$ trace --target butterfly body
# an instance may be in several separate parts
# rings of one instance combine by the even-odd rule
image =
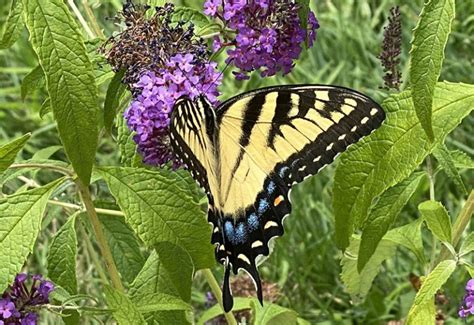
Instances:
[[[205,191],[209,200],[208,221],[213,225],[211,242],[216,245],[216,259],[226,267],[223,292],[225,310],[232,309],[232,297],[229,285],[230,269],[236,274],[240,268],[247,271],[255,282],[259,300],[263,300],[260,280],[256,262],[260,255],[267,256],[270,252],[268,244],[271,238],[283,235],[283,219],[291,213],[290,192],[292,186],[319,171],[350,145],[379,127],[386,116],[379,105],[366,96],[349,89],[331,86],[297,85],[264,88],[234,97],[214,109],[205,97],[201,96],[192,101],[186,98],[179,99],[174,106],[171,118],[171,143],[177,156],[187,167],[193,177]]]

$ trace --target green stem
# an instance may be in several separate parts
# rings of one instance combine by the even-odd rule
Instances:
[[[472,216],[474,212],[474,190],[472,190],[464,206],[454,224],[453,229],[453,245],[455,248],[458,244],[462,236],[462,234],[468,225],[471,220]]]
[[[435,201],[435,178],[434,173],[433,164],[431,156],[428,156],[427,159],[427,170],[429,179],[430,189],[430,200]]]
[[[30,163],[19,163],[17,164],[13,164],[8,168],[14,168],[18,169],[25,168],[35,168],[48,169],[69,176],[73,176],[74,172],[72,170],[58,166],[48,164]]]
[[[82,0],[82,2],[84,9],[85,10],[89,20],[90,21],[95,33],[99,38],[104,39],[106,38],[99,25],[94,15],[92,10],[89,5],[88,0]]]
[[[49,204],[77,210],[81,210],[83,209],[81,206],[74,204],[59,201],[53,200],[49,200],[48,203]],[[124,213],[120,211],[107,209],[95,208],[96,213],[99,214],[114,216],[124,216]]]
[[[427,170],[429,181],[429,187],[430,199],[431,201],[435,201],[435,178],[432,158],[429,154],[426,159],[427,165]],[[428,273],[436,266],[435,262],[437,250],[437,239],[433,234],[432,236],[431,255],[430,260],[430,264],[429,268]]]
[[[107,242],[101,225],[96,212],[88,187],[83,185],[81,181],[77,178],[76,182],[78,189],[86,210],[95,233],[95,236],[102,255],[104,259],[114,288],[124,293],[124,288],[122,282],[121,282],[119,273],[114,261],[110,248]]]
[[[222,309],[223,311],[222,293],[219,285],[217,281],[212,273],[210,269],[205,269],[201,271],[209,285],[213,294],[216,298],[218,302]],[[228,312],[230,313],[224,313],[224,315],[229,325],[236,325],[238,324],[232,312]]]
[[[74,2],[74,0],[68,0],[68,3],[74,13],[83,27],[89,38],[93,39],[96,37],[95,35],[90,28],[86,21],[77,7]]]
[[[86,251],[88,252],[91,259],[95,266],[95,268],[101,280],[104,284],[108,284],[108,280],[103,268],[99,260],[96,252],[84,227],[80,221],[79,223],[79,230],[81,234],[84,238],[85,246],[86,244]]]
[[[472,190],[467,200],[457,218],[454,224],[453,229],[453,247],[457,246],[461,238],[463,233],[471,220],[472,216],[474,213],[474,190]],[[451,254],[447,248],[443,246],[441,250],[440,254],[435,265],[439,264],[442,261],[448,258]]]

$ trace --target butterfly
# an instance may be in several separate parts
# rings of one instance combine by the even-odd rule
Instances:
[[[223,290],[223,303],[226,313],[232,309],[233,300],[229,282],[231,269],[235,275],[241,269],[246,271],[254,281],[259,301],[263,302],[262,287],[257,265],[259,258],[270,254],[269,243],[270,239],[284,234],[283,221],[291,213],[290,191],[292,186],[319,172],[349,146],[379,127],[385,118],[385,113],[377,103],[368,97],[351,89],[333,86],[317,85],[287,85],[259,89],[241,94],[224,102],[214,109],[203,94],[192,100],[186,97],[179,98],[173,108],[170,125],[170,141],[177,158],[186,166],[192,176],[203,189],[208,197],[208,221],[212,226],[211,242],[215,245],[215,257],[225,268]]]

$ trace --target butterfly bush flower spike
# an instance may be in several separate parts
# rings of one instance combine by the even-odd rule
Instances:
[[[462,304],[459,309],[458,313],[459,317],[463,318],[467,318],[470,315],[474,315],[474,279],[470,279],[467,283],[465,288],[466,292],[465,296],[464,296]]]
[[[128,3],[124,7],[121,18],[125,21],[126,29],[119,35],[110,39],[103,48],[109,62],[116,71],[125,70],[124,81],[132,92],[133,99],[129,107],[125,110],[124,115],[128,126],[134,133],[134,140],[138,146],[138,150],[146,164],[158,166],[172,161],[175,167],[178,166],[171,149],[169,135],[170,116],[175,102],[180,96],[187,96],[192,99],[203,93],[213,104],[217,104],[217,98],[219,94],[217,87],[221,82],[221,75],[218,71],[216,62],[210,62],[210,55],[205,41],[195,36],[193,25],[185,22],[172,23],[174,6],[170,4],[157,8],[152,18],[148,19],[144,15],[149,8]]]
[[[14,324],[29,325],[37,324],[38,319],[38,315],[36,312],[39,306],[49,303],[49,295],[54,289],[54,285],[51,281],[46,280],[40,275],[27,276],[29,275],[22,273],[17,275],[13,283],[3,294],[0,300],[0,325]]]
[[[259,70],[262,76],[272,76],[279,72],[286,74],[292,70],[295,60],[299,58],[302,51],[303,43],[307,40],[309,48],[313,46],[319,24],[314,13],[310,11],[308,15],[307,30],[303,29],[298,12],[300,8],[298,4],[290,1],[282,0],[271,1],[267,0],[207,0],[204,5],[204,13],[222,21],[225,26],[232,31],[214,39],[214,50],[221,48],[225,43],[229,47],[227,51],[228,57],[226,62],[234,65],[239,69],[233,73],[238,80],[249,79],[249,73],[255,70]]]

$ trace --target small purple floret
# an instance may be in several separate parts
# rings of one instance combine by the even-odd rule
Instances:
[[[3,317],[3,319],[7,319],[11,317],[16,311],[14,303],[6,299],[1,299],[0,302],[0,317]]]
[[[26,315],[26,317],[21,320],[21,325],[35,325],[37,324],[38,316],[36,313],[30,313]]]
[[[464,295],[462,304],[459,309],[458,313],[459,317],[463,318],[467,318],[470,315],[474,315],[474,279],[470,279],[467,283],[465,288],[466,292],[465,297]]]

